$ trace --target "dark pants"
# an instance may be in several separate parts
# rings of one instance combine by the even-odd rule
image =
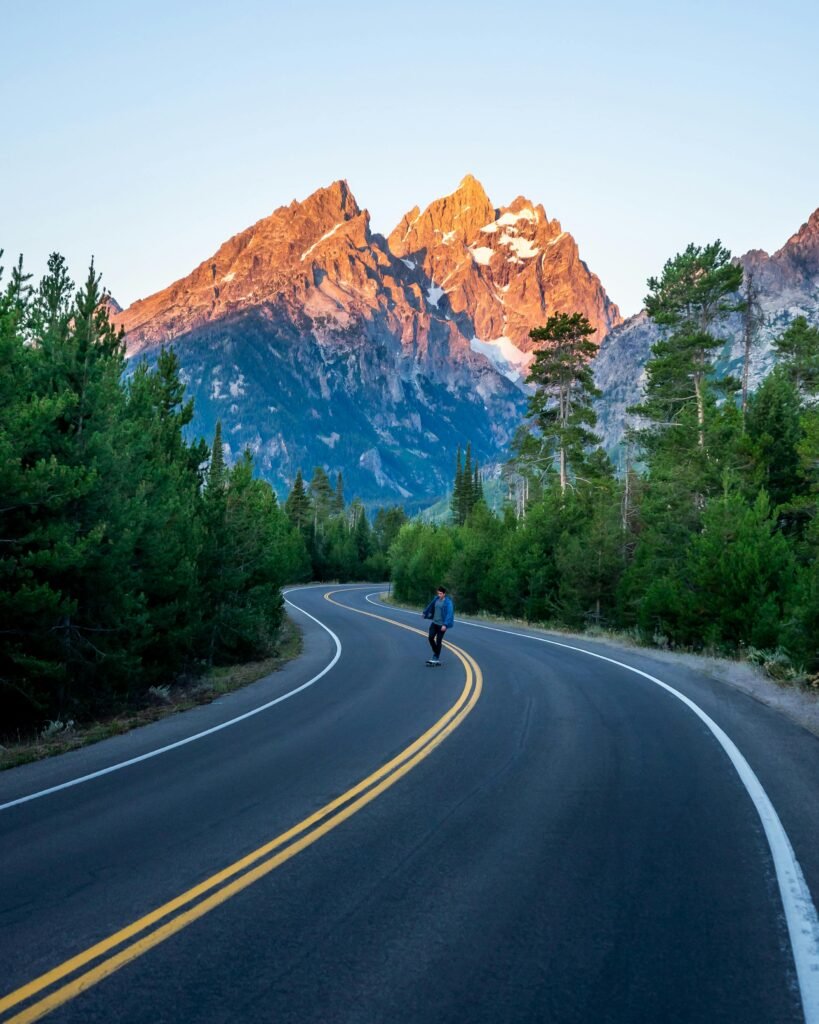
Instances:
[[[435,658],[440,658],[442,644],[445,633],[444,627],[433,623],[429,629],[429,642]]]

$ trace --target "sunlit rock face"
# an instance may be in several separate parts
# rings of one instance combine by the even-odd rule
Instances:
[[[557,220],[550,220],[542,206],[518,196],[509,207],[494,208],[480,184],[469,174],[452,194],[430,204],[422,214],[414,207],[388,237],[390,249],[404,260],[409,268],[418,268],[429,283],[429,298],[441,312],[455,320],[464,335],[488,345],[504,340],[525,355],[534,347],[528,332],[556,312],[581,312],[595,328],[598,344],[611,327],[622,321],[617,307],[608,298],[600,282],[580,258],[576,242]]]
[[[227,241],[187,277],[113,316],[125,328],[128,356],[153,358],[160,347],[172,343],[180,358],[183,376],[196,402],[196,429],[208,436],[220,418],[231,456],[249,446],[260,471],[284,494],[301,467],[308,475],[316,464],[343,475],[348,495],[358,494],[371,504],[399,501],[413,507],[437,497],[452,481],[457,447],[470,441],[482,464],[503,458],[526,405],[525,375],[533,354],[528,332],[555,311],[584,312],[602,336],[621,319],[598,280],[580,259],[575,241],[537,205],[519,196],[509,207],[494,208],[478,181],[468,175],[453,193],[407,215],[387,239],[371,231],[369,218],[342,180],[280,209]]]
[[[802,315],[812,324],[819,326],[819,208],[804,225],[772,256],[761,250],[751,250],[739,259],[747,276],[751,275],[757,291],[760,318],[749,362],[749,387],[753,391],[774,365],[773,342],[795,317]],[[609,451],[616,451],[622,439],[627,419],[626,408],[640,401],[645,377],[644,368],[652,346],[660,337],[660,331],[643,311],[614,328],[607,334],[593,363],[597,386],[604,392],[597,404],[598,431]],[[744,357],[744,331],[742,318],[734,313],[714,331],[722,341],[716,360],[718,374],[732,374],[741,379]]]

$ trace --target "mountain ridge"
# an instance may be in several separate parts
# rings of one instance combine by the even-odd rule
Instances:
[[[227,240],[186,276],[114,316],[125,329],[128,356],[152,356],[163,344],[175,344],[184,378],[197,403],[197,428],[209,434],[219,418],[230,453],[249,446],[262,473],[281,491],[288,489],[298,469],[320,464],[329,472],[343,471],[356,492],[368,500],[428,501],[450,483],[457,445],[471,441],[481,462],[502,458],[526,405],[525,371],[532,354],[527,332],[563,304],[590,309],[602,336],[621,317],[597,278],[580,259],[575,240],[538,205],[518,196],[510,207],[493,207],[478,180],[468,174],[453,192],[422,210],[412,209],[388,237],[372,232],[369,219],[343,179],[278,209]],[[438,284],[426,270],[425,258],[431,269],[446,268],[452,280]],[[404,246],[395,240],[404,224]]]

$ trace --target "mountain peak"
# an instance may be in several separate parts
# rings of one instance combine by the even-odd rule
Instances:
[[[780,278],[780,286],[803,287],[819,278],[819,207],[799,229],[771,259],[770,268],[775,268]]]
[[[481,183],[472,174],[468,173],[462,179],[457,189],[450,196],[457,197],[464,203],[476,208],[491,207],[489,199]]]
[[[347,215],[347,219],[357,215],[361,212],[346,180],[339,179],[326,186],[319,188],[303,200],[293,200],[289,209],[295,209],[316,206],[334,206]]]

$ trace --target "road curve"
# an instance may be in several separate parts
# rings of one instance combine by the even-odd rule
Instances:
[[[290,593],[294,617],[305,631],[305,654],[283,671],[216,704],[83,751],[0,775],[0,1021],[109,1022],[216,1021],[462,1022],[784,1022],[818,1019],[798,972],[770,840],[746,786],[704,716],[735,743],[773,805],[804,875],[806,904],[819,893],[819,740],[757,702],[685,668],[586,642],[576,645],[645,673],[544,642],[535,631],[496,632],[457,622],[441,669],[428,670],[421,617],[366,601],[375,588],[312,587]],[[815,940],[806,914],[806,950]]]

